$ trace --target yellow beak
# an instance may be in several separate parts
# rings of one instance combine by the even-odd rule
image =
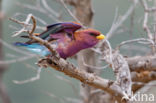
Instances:
[[[97,39],[101,40],[105,38],[106,37],[102,34],[98,35],[100,36],[96,36]]]

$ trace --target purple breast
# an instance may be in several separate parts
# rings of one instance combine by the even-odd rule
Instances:
[[[76,42],[74,43],[70,46],[69,46],[62,48],[58,48],[57,51],[59,53],[60,57],[65,59],[74,55],[78,52],[83,49],[89,48],[94,46],[95,45],[90,45],[80,42]]]

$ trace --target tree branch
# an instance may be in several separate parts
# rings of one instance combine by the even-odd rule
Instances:
[[[135,72],[133,72],[131,73],[132,77],[132,80],[135,82],[140,82],[140,84],[133,84],[132,88],[133,92],[135,92],[139,89],[145,86],[147,82],[148,83],[152,81],[156,80],[156,72],[150,71],[151,72],[147,71],[143,71],[139,73]]]
[[[43,65],[47,65],[56,70],[64,73],[64,74],[74,78],[81,81],[82,82],[89,85],[94,87],[97,88],[101,89],[111,94],[112,96],[114,93],[117,94],[115,97],[118,101],[121,101],[121,99],[123,96],[123,95],[119,86],[115,85],[113,81],[110,81],[102,78],[91,73],[89,73],[85,71],[81,70],[77,68],[72,64],[68,62],[63,59],[58,57],[52,56],[51,58],[43,59],[37,63],[41,66]]]
[[[131,71],[137,71],[137,72],[146,70],[151,71],[156,71],[156,56],[150,55],[152,56],[137,56],[129,58],[126,58],[127,61],[129,65]]]

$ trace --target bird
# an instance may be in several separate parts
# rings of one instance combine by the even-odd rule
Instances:
[[[32,34],[44,40],[47,40],[53,48],[55,50],[56,50],[60,57],[64,59],[71,57],[78,53],[80,51],[84,49],[90,48],[95,46],[99,41],[105,39],[105,37],[100,31],[90,28],[88,28],[82,29],[82,27],[79,23],[75,22],[64,22],[60,23],[57,23],[49,25],[48,25],[46,30],[41,33],[36,33]],[[41,56],[50,56],[51,54],[51,53],[48,48],[47,48],[43,45],[42,45],[38,42],[34,40],[29,38],[29,36],[20,36],[24,38],[28,38],[31,39],[23,43],[22,42],[18,42],[14,43],[14,45],[20,47],[24,47],[28,50],[37,54]]]

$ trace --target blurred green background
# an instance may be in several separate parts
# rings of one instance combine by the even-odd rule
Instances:
[[[38,60],[36,59],[30,59],[23,62],[19,62],[7,65],[8,70],[6,71],[3,79],[7,89],[12,102],[13,103],[59,103],[61,102],[56,99],[46,94],[48,93],[46,92],[51,93],[60,98],[64,98],[68,97],[73,98],[78,98],[76,93],[73,91],[72,86],[68,83],[55,77],[55,75],[59,75],[62,76],[73,83],[78,92],[77,92],[79,95],[79,90],[80,82],[74,79],[68,77],[61,73],[49,68],[45,69],[42,70],[40,79],[36,81],[20,85],[12,83],[13,80],[24,80],[32,77],[36,75],[36,71],[30,68],[26,67],[26,64],[30,64],[37,68],[36,64],[34,63]],[[108,32],[111,27],[113,19],[114,19],[116,8],[118,8],[118,15],[121,16],[126,12],[132,3],[130,0],[92,0],[93,7],[94,11],[94,28],[95,28],[99,30],[104,34]],[[42,14],[39,12],[17,6],[16,2],[19,2],[23,4],[35,5],[36,4],[36,0],[3,0],[2,5],[3,12],[4,12],[7,17],[4,21],[3,32],[3,38],[6,42],[10,44],[16,41],[22,40],[18,37],[15,38],[11,37],[11,36],[15,30],[10,28],[9,25],[13,25],[19,27],[21,27],[20,26],[13,22],[8,20],[8,17],[13,17],[14,14],[18,12],[26,14],[32,13],[34,15],[41,18],[49,24],[55,23],[56,22],[49,18],[48,19],[47,15]],[[143,11],[142,7],[139,5],[135,8],[134,15],[134,24],[132,28],[132,35],[130,30],[128,29],[131,28],[131,24],[130,20],[133,18],[129,17],[126,21],[122,26],[123,26],[125,31],[120,33],[118,33],[110,39],[110,40],[112,47],[114,47],[122,41],[138,37],[145,37],[144,32],[142,28]],[[47,0],[49,5],[55,10],[58,12],[61,12],[65,21],[72,21],[72,18],[70,16],[59,3],[54,0]],[[5,60],[10,60],[15,58],[10,55],[22,56],[22,54],[17,53],[5,47],[4,46],[4,50]],[[133,50],[133,52],[129,52],[129,51],[123,48],[121,52],[125,55],[131,56],[133,55],[143,55],[148,52],[146,51],[139,51],[139,54],[138,54],[137,50]],[[113,73],[112,73],[111,69],[104,69],[106,70],[102,70],[101,76],[105,78],[114,79]],[[23,20],[26,19],[21,17],[17,19]],[[38,25],[42,26],[46,26],[45,25],[38,23]],[[73,59],[69,59],[70,61],[75,63]],[[145,48],[146,50],[146,47],[142,47]],[[138,21],[140,20],[141,22]]]

